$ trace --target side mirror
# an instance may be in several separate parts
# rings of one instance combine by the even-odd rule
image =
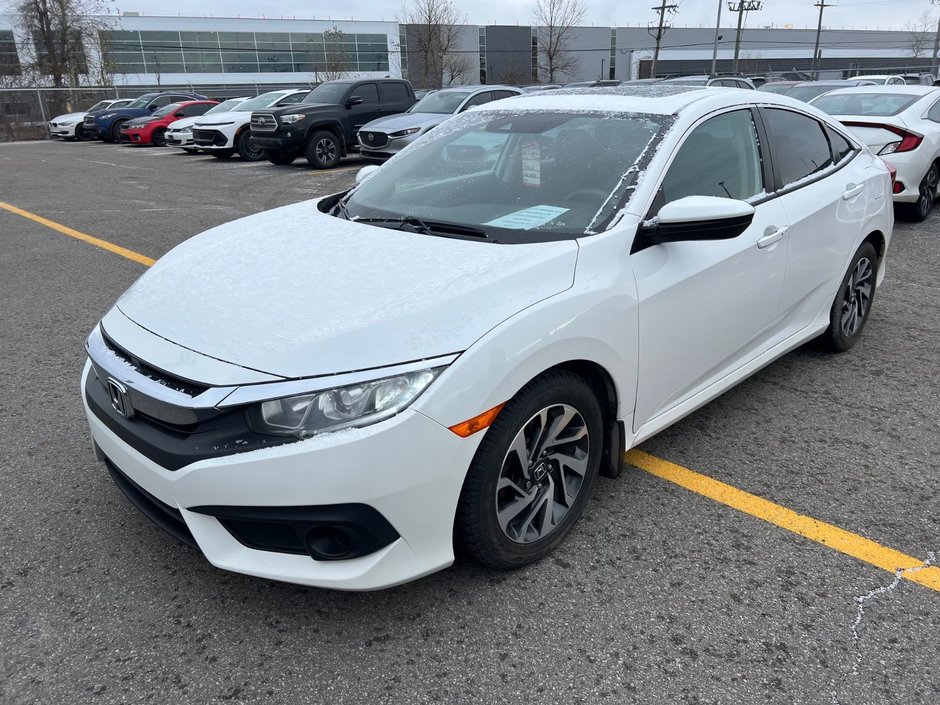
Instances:
[[[345,103],[345,107],[348,109],[354,106],[364,103],[364,98],[357,96],[350,96]]]
[[[357,173],[355,177],[355,183],[358,185],[364,182],[373,176],[380,168],[378,165],[373,164],[362,167]]]
[[[158,107],[154,104],[150,104],[152,105],[148,105],[147,108],[150,112],[154,112],[157,108]]]
[[[174,117],[180,118],[184,117],[184,115],[183,111],[179,111],[174,113]]]
[[[658,216],[643,226],[643,236],[649,244],[685,241],[702,241],[732,239],[743,233],[751,225],[755,212],[754,207],[747,202],[735,199],[706,196],[690,196],[668,203],[660,209]]]

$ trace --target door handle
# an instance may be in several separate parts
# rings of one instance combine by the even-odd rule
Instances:
[[[786,233],[788,229],[787,227],[777,228],[772,226],[765,231],[765,235],[757,240],[757,246],[760,250],[766,248],[780,241]]]
[[[864,184],[858,185],[849,184],[846,188],[842,195],[842,200],[850,200],[854,198],[862,193],[864,189]]]

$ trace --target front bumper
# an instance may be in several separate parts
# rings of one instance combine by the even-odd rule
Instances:
[[[234,135],[220,129],[212,128],[194,128],[192,132],[192,137],[194,146],[207,151],[222,149],[228,149],[232,148]]]
[[[452,538],[454,515],[464,477],[482,433],[463,440],[420,412],[407,410],[393,418],[370,427],[334,433],[270,448],[201,460],[171,472],[131,447],[91,411],[83,391],[83,403],[93,439],[102,457],[134,485],[169,510],[213,566],[254,576],[313,586],[353,590],[369,590],[393,586],[444,568],[453,561]],[[204,512],[206,507],[243,508],[312,508],[350,504],[365,505],[381,515],[399,537],[370,554],[345,560],[316,560],[310,556],[247,547],[217,517]],[[82,379],[83,390],[92,368],[87,362]]]
[[[276,152],[291,154],[300,152],[303,147],[303,140],[304,136],[302,130],[272,133],[268,132],[259,132],[252,130],[252,137],[256,145],[260,148]]]
[[[121,143],[142,144],[151,144],[151,132],[143,130],[127,130],[121,129]]]
[[[172,132],[168,131],[165,135],[165,138],[167,146],[181,147],[194,146],[192,132]]]
[[[77,125],[82,123],[78,122],[67,124],[62,124],[53,122],[49,122],[48,125],[49,132],[51,136],[62,137],[74,137]]]

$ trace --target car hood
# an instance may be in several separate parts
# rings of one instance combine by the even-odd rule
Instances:
[[[574,240],[522,245],[506,245],[429,236],[346,221],[321,213],[313,200],[250,216],[212,229],[179,245],[162,258],[121,297],[115,306],[128,318],[154,334],[190,350],[249,369],[286,378],[317,376],[381,367],[463,351],[499,323],[527,307],[572,287],[579,245]],[[146,351],[135,351],[146,360]]]
[[[52,118],[51,122],[59,122],[71,119],[81,119],[88,113],[84,112],[76,112],[65,114],[59,115]]]
[[[389,133],[404,129],[416,127],[426,129],[435,126],[452,116],[447,114],[425,113],[403,113],[379,118],[366,124],[361,130],[382,132]]]
[[[89,113],[97,118],[112,114],[117,117],[125,117],[129,118],[144,117],[152,117],[151,111],[146,108],[137,108],[133,109],[123,108],[119,108],[114,110],[110,110],[106,109],[101,111],[97,111],[93,113]]]
[[[182,118],[174,121],[168,125],[168,130],[179,130],[184,128],[193,126],[197,122],[203,118],[203,116],[193,116],[195,117]]]
[[[125,124],[126,127],[138,127],[162,120],[164,116],[157,117],[150,115],[148,116],[142,116],[128,120]]]
[[[197,126],[211,126],[242,121],[246,123],[250,121],[251,111],[230,111],[232,112],[215,113],[209,116],[199,116],[194,124]]]

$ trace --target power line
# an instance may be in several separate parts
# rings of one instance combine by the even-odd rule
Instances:
[[[759,0],[740,0],[736,3],[729,1],[728,6],[729,10],[738,14],[733,65],[733,72],[737,74],[738,68],[742,29],[744,14],[751,11],[758,11],[762,9],[762,2]]]
[[[819,8],[819,13],[815,44],[813,56],[813,74],[814,78],[818,79],[818,67],[820,55],[819,43],[822,29],[823,13],[825,8],[832,5],[827,5],[825,0],[818,0],[818,2],[813,5]]]
[[[678,9],[678,4],[673,4],[667,5],[667,0],[661,0],[660,6],[651,8],[658,13],[659,17],[656,32],[653,36],[655,40],[655,46],[651,69],[651,76],[655,78],[656,72],[656,66],[658,59],[662,37],[668,27],[665,23],[666,12],[673,13]]]

